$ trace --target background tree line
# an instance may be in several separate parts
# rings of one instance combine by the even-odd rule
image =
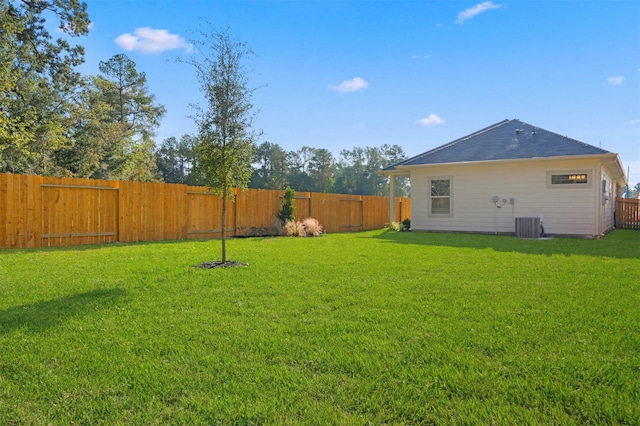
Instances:
[[[296,151],[287,151],[277,144],[270,142],[263,142],[255,147],[252,163],[252,172],[248,187],[252,188],[269,189],[283,189],[289,186],[298,191],[323,192],[368,195],[389,195],[389,180],[375,172],[407,158],[399,145],[383,145],[379,147],[371,147],[343,149],[337,158],[327,149],[304,146]],[[173,137],[164,140],[155,152],[158,168],[165,182],[197,185],[203,183],[198,174],[196,150],[197,138],[190,135],[183,135],[179,140]],[[408,179],[396,178],[397,196],[408,196],[410,191]]]
[[[70,40],[87,34],[90,22],[85,3],[76,1],[32,0],[0,0],[0,143],[0,173],[17,173],[119,180],[158,181],[191,184],[207,184],[198,161],[198,148],[203,142],[202,134],[168,138],[156,145],[156,132],[166,110],[149,90],[145,73],[137,70],[135,62],[122,53],[99,63],[99,75],[82,75],[74,69],[84,61],[83,46],[70,44]],[[398,145],[345,149],[336,158],[326,149],[304,146],[296,151],[286,151],[276,143],[265,142],[253,147],[252,168],[249,187],[282,190],[288,185],[300,191],[331,192],[370,195],[388,194],[387,180],[374,172],[406,157]],[[45,15],[58,20],[59,29],[66,34],[56,40],[47,29]],[[408,195],[408,182],[398,179],[398,195]]]

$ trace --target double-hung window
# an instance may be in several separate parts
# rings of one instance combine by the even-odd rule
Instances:
[[[452,186],[451,184],[452,180],[449,176],[445,178],[431,178],[429,182],[430,186],[430,197],[429,212],[430,216],[452,216],[452,205],[451,201],[452,193]]]

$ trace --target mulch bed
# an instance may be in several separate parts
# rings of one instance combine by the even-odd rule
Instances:
[[[241,267],[245,267],[249,265],[236,261],[228,261],[224,262],[218,261],[212,261],[208,262],[205,262],[194,267],[208,269],[218,268]]]

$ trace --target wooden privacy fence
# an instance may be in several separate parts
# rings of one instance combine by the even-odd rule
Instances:
[[[0,248],[38,247],[123,242],[216,238],[221,236],[221,198],[207,192],[207,188],[175,184],[59,178],[25,175],[0,174]],[[315,217],[327,232],[348,232],[382,228],[389,220],[389,197],[300,192],[296,192],[296,218]],[[235,202],[229,202],[226,227],[229,236],[248,236],[272,234],[275,230],[273,223],[285,191],[250,189],[246,191],[236,191]],[[396,222],[410,216],[410,198],[396,198]]]
[[[616,198],[616,227],[624,229],[636,229],[640,230],[640,199],[620,198]]]

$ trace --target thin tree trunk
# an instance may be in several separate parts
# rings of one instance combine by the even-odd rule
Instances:
[[[221,237],[222,251],[222,255],[221,262],[226,264],[226,226],[227,206],[226,187],[225,190],[225,195],[222,199],[222,213],[221,217],[222,221],[222,230]]]

